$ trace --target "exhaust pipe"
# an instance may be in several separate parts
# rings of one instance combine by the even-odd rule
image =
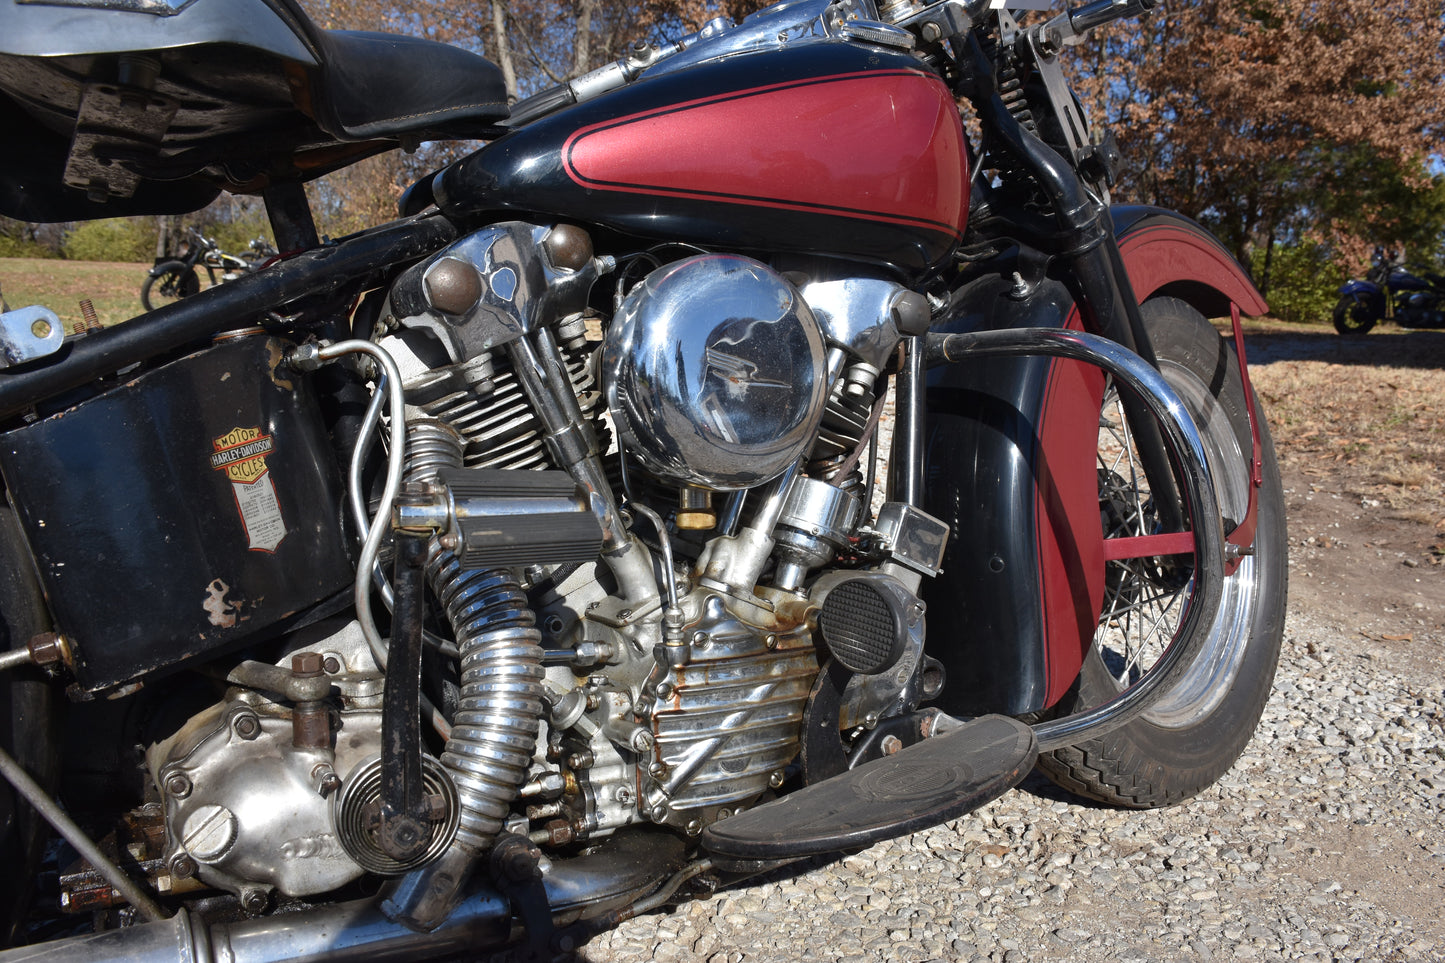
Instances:
[[[171,919],[0,952],[0,963],[338,963],[361,960],[420,960],[498,951],[514,943],[513,912],[507,897],[485,883],[463,899],[445,922],[429,933],[417,932],[387,918],[379,909],[379,899],[365,899],[237,922],[210,924],[181,908]],[[685,864],[683,841],[663,834],[629,833],[615,836],[596,853],[552,864],[543,881],[556,926],[594,917],[637,902]]]

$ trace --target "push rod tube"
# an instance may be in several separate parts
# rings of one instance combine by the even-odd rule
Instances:
[[[1040,753],[1075,744],[1112,730],[1149,709],[1170,689],[1195,658],[1208,633],[1195,630],[1213,623],[1222,597],[1224,570],[1224,538],[1215,489],[1200,435],[1181,399],[1159,372],[1139,357],[1111,340],[1091,334],[1061,329],[1011,329],[973,333],[929,335],[927,359],[931,365],[962,362],[985,357],[1046,355],[1085,362],[1109,372],[1122,391],[1144,406],[1157,424],[1176,463],[1194,540],[1194,591],[1175,636],[1158,661],[1136,683],[1097,707],[1034,726]]]

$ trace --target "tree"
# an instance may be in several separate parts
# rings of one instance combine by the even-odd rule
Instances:
[[[1340,210],[1342,189],[1361,197],[1353,218],[1328,224],[1333,241],[1347,245],[1381,229],[1390,218],[1370,215],[1382,202],[1433,190],[1429,163],[1439,163],[1445,129],[1445,21],[1438,3],[1413,3],[1408,0],[1274,0],[1203,0],[1162,11],[1138,29],[1119,27],[1098,36],[1076,63],[1080,86],[1095,114],[1116,128],[1126,159],[1121,192],[1127,197],[1171,207],[1198,218],[1215,231],[1245,264],[1251,249],[1315,231]],[[1396,179],[1391,188],[1370,198],[1379,178]],[[1371,175],[1352,179],[1362,162],[1371,167]]]

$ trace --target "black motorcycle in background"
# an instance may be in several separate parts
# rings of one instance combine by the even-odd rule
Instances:
[[[1364,280],[1350,280],[1339,288],[1340,299],[1333,312],[1334,327],[1342,335],[1364,335],[1381,321],[1393,321],[1406,328],[1445,328],[1445,277],[1422,269],[1407,270],[1397,252],[1377,247]]]
[[[141,301],[147,311],[200,292],[200,280],[196,265],[206,268],[211,286],[240,277],[257,269],[278,253],[264,236],[251,241],[246,252],[238,256],[223,251],[216,240],[205,236],[192,228],[187,228],[188,240],[184,241],[181,255],[177,258],[159,260],[148,273],[141,290]]]

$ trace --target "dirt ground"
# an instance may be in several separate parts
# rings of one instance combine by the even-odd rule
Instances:
[[[1245,326],[1252,380],[1272,426],[1283,475],[1291,549],[1290,608],[1339,624],[1342,636],[1370,643],[1380,657],[1407,665],[1421,659],[1437,666],[1445,640],[1445,405],[1445,331],[1406,331],[1388,325],[1365,337],[1341,338],[1330,329],[1257,322]]]

